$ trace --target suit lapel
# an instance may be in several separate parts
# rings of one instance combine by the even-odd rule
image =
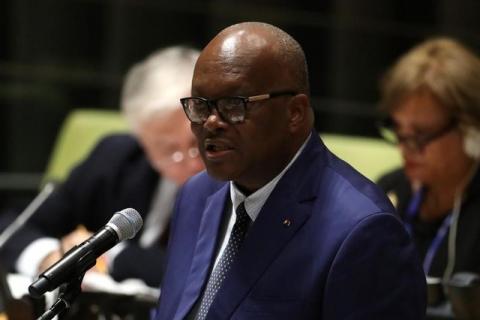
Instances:
[[[225,208],[227,193],[229,189],[229,184],[225,184],[221,189],[207,199],[201,220],[193,258],[189,274],[186,282],[186,286],[179,304],[179,308],[175,315],[175,319],[183,319],[187,314],[197,299],[200,294],[207,277],[210,269],[210,263],[212,262],[218,234],[219,228]]]
[[[265,271],[271,264],[309,217],[309,211],[305,205],[304,207],[288,202],[282,201],[263,209],[254,225],[252,226],[240,252],[239,253],[227,277],[224,281],[210,309],[208,319],[230,319],[233,312],[253,287],[257,281]]]
[[[279,182],[260,212],[257,219],[250,229],[232,267],[217,294],[206,319],[230,319],[232,314],[241,302],[248,294],[258,280],[294,236],[306,222],[311,214],[310,203],[315,197],[315,188],[314,183],[317,175],[321,173],[311,168],[319,168],[310,164],[314,161],[321,161],[313,151],[319,147],[318,138],[307,145],[306,150],[285,174]]]

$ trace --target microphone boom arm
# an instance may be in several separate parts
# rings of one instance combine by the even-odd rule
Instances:
[[[56,315],[60,315],[65,313],[69,309],[73,302],[76,298],[81,292],[81,285],[85,272],[80,275],[80,276],[73,278],[67,283],[63,284],[60,288],[60,292],[58,297],[56,301],[38,320],[48,320],[53,319]]]

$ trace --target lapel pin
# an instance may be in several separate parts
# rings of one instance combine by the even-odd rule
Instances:
[[[290,227],[292,222],[290,219],[286,218],[283,220],[283,225],[286,227]]]

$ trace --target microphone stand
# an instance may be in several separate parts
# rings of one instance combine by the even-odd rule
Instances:
[[[68,310],[71,306],[76,297],[81,293],[81,285],[85,272],[79,276],[74,278],[67,283],[60,286],[60,292],[56,301],[42,316],[36,320],[48,320],[53,319],[56,315],[63,316]]]

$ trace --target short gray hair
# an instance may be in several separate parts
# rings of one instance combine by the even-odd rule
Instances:
[[[133,133],[137,132],[139,127],[144,120],[149,118],[154,114],[168,112],[181,107],[179,99],[190,92],[194,66],[199,54],[198,50],[182,46],[173,46],[155,52],[150,55],[144,60],[134,65],[126,74],[121,95],[121,109]]]

